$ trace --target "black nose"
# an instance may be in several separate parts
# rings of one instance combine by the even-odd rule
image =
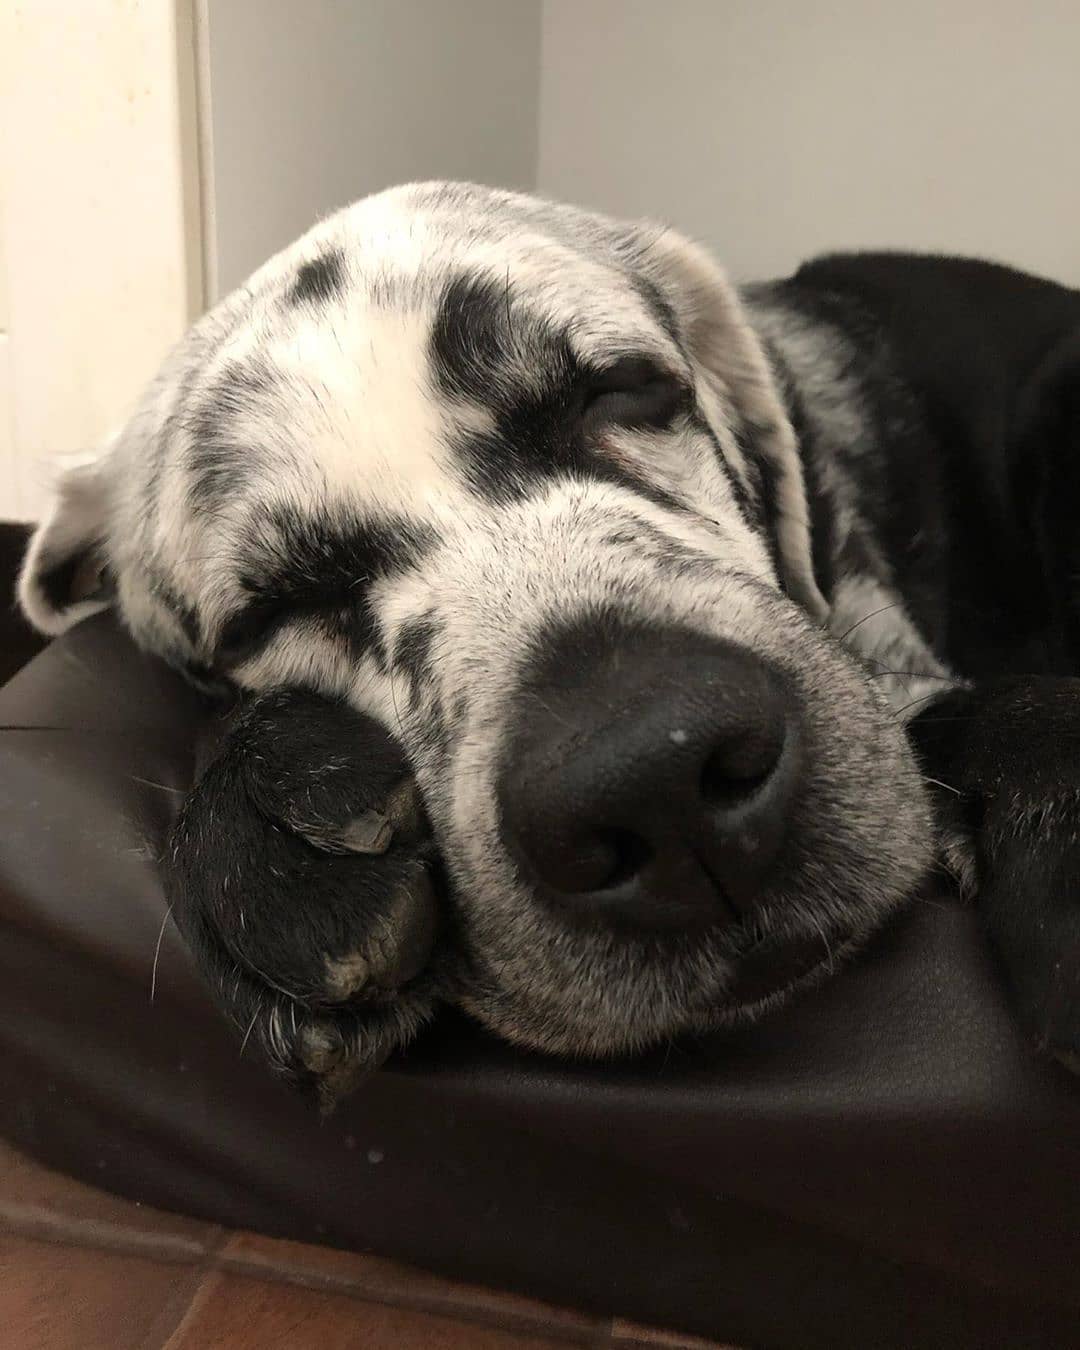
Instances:
[[[606,625],[569,630],[547,644],[519,693],[515,721],[499,789],[506,840],[523,871],[545,896],[581,913],[648,929],[720,922],[752,910],[782,851],[800,769],[799,705],[789,682],[778,672],[739,646],[687,632]]]

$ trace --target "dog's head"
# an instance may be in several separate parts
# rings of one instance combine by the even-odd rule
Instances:
[[[603,1054],[750,1015],[812,977],[910,892],[928,861],[928,809],[902,733],[858,665],[819,627],[827,606],[814,581],[800,459],[766,359],[731,287],[703,251],[668,230],[625,224],[508,193],[446,184],[409,186],[368,199],[325,221],[204,318],[170,359],[131,422],[98,459],[70,470],[31,548],[20,589],[25,610],[48,632],[114,602],[138,641],[194,675],[224,676],[249,691],[300,685],[345,696],[400,737],[415,770],[451,881],[472,1010],[505,1036],[548,1049]]]

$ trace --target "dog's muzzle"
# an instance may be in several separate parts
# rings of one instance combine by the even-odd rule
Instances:
[[[786,677],[744,647],[691,632],[609,622],[573,628],[547,640],[521,688],[498,787],[504,839],[520,872],[538,896],[572,918],[647,931],[712,926],[750,918],[782,862],[791,810],[801,779],[800,701]]]

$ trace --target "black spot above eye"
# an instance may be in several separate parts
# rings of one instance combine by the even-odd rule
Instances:
[[[584,415],[587,427],[617,426],[631,429],[642,428],[661,430],[670,426],[679,414],[689,411],[691,400],[690,390],[681,378],[649,357],[627,356],[591,377],[585,392]]]
[[[343,255],[338,251],[331,251],[320,257],[306,263],[300,268],[289,295],[290,300],[295,304],[327,302],[342,290],[344,283]]]

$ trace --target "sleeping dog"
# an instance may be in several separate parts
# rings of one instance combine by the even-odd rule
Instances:
[[[475,186],[432,183],[385,191],[325,220],[194,325],[118,436],[98,456],[69,468],[30,547],[19,590],[27,615],[48,634],[113,604],[138,642],[201,682],[238,695],[177,823],[164,865],[172,911],[223,1007],[276,1066],[334,1098],[451,1001],[512,1042],[564,1055],[607,1056],[756,1017],[829,973],[944,864],[978,903],[1020,1017],[1038,1045],[1076,1067],[1080,1044],[1080,539],[1080,293],[990,263],[897,255],[827,256],[784,280],[736,290],[704,251],[674,232]]]

